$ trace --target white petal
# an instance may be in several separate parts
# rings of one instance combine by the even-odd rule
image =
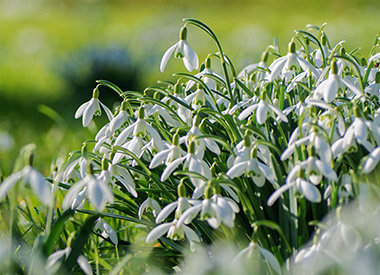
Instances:
[[[221,152],[217,144],[214,140],[206,138],[205,141],[206,147],[214,153],[218,155],[221,153]]]
[[[83,113],[87,106],[90,102],[90,101],[83,103],[77,110],[75,114],[75,119],[77,119],[83,115]]]
[[[136,125],[136,123],[134,123],[130,125],[121,132],[115,141],[115,145],[119,146],[125,142],[127,138],[131,135]]]
[[[138,212],[138,216],[140,220],[141,220],[143,212],[144,212],[147,206],[148,200],[149,198],[145,200],[140,206]]]
[[[325,140],[325,139],[319,136],[316,136],[314,141],[314,145],[316,150],[321,157],[322,160],[327,162],[330,163],[332,158],[332,153],[331,149],[329,145]]]
[[[120,128],[123,123],[125,122],[126,118],[126,116],[125,111],[121,111],[118,115],[111,120],[109,126],[110,130],[113,132]]]
[[[99,101],[100,104],[104,110],[109,120],[110,121],[114,119],[112,118],[114,118],[112,113],[108,107]]]
[[[167,157],[170,152],[171,149],[167,149],[160,152],[155,155],[154,156],[151,161],[149,167],[149,169],[152,169],[164,163]]]
[[[87,258],[82,255],[81,255],[77,258],[77,262],[78,264],[86,275],[92,275],[93,273],[91,265],[89,263]]]
[[[279,274],[281,274],[281,268],[275,256],[268,250],[259,246],[258,247],[261,254],[268,262],[273,269],[275,271]]]
[[[280,74],[287,61],[287,56],[283,56],[275,60],[269,67],[269,69],[271,72],[269,79],[271,81],[275,80]]]
[[[329,179],[333,181],[337,181],[338,179],[338,178],[335,172],[326,162],[318,160],[316,160],[315,163],[317,167],[322,174]]]
[[[177,167],[184,161],[186,157],[182,157],[180,158],[175,160],[168,165],[163,172],[161,176],[161,180],[162,182],[166,180]]]
[[[146,243],[151,243],[153,242],[165,234],[169,229],[172,225],[172,223],[165,223],[160,225],[159,225],[150,231],[146,238]]]
[[[272,206],[281,195],[290,188],[294,185],[294,182],[290,184],[287,184],[283,185],[279,188],[268,198],[267,203],[268,206]]]
[[[104,222],[103,221],[103,226],[105,231],[109,236],[110,239],[114,245],[118,245],[118,239],[115,231],[114,230],[108,223]]]
[[[90,203],[94,206],[96,210],[100,212],[103,211],[107,202],[112,201],[113,197],[113,193],[109,190],[108,186],[106,186],[101,182],[94,178],[89,180],[88,184],[88,188],[87,190]]]
[[[329,103],[330,102],[336,97],[338,91],[339,85],[339,80],[337,75],[330,75],[328,79],[326,81],[326,85],[324,88],[323,95],[323,99],[327,102]]]
[[[83,180],[74,184],[69,190],[66,194],[62,204],[62,209],[66,210],[70,208],[74,200],[78,195],[86,184]]]
[[[262,125],[266,120],[267,118],[268,108],[268,104],[266,104],[262,99],[258,104],[257,110],[256,113],[256,117],[258,124]]]
[[[197,215],[202,208],[202,203],[200,203],[187,209],[181,216],[178,220],[177,223],[177,228],[178,228],[183,224],[187,224],[191,222],[193,218]]]
[[[175,201],[165,206],[158,214],[155,220],[155,223],[160,223],[166,219],[174,210],[178,205],[178,201]]]
[[[13,174],[8,177],[1,183],[0,188],[0,201],[5,196],[15,183],[16,184],[21,178],[21,171],[20,171]]]
[[[178,41],[177,43],[170,47],[164,54],[161,61],[160,66],[160,71],[163,72],[167,64],[170,57],[176,48],[178,44]]]
[[[239,177],[240,176],[244,173],[246,169],[249,164],[249,161],[245,161],[243,162],[242,162],[235,164],[227,171],[226,175],[230,177],[231,178]]]
[[[184,41],[183,45],[184,55],[183,61],[185,66],[187,70],[191,72],[192,71],[198,69],[199,64],[198,57],[194,50],[188,45],[187,41]]]
[[[377,165],[380,159],[380,147],[377,147],[376,149],[371,152],[365,160],[363,164],[363,172],[366,173],[370,173]]]
[[[52,190],[51,186],[45,179],[38,171],[31,167],[29,171],[29,182],[34,192],[39,196],[41,200],[45,205],[49,204],[52,198],[52,195],[51,190]]]
[[[368,135],[367,128],[367,127],[364,122],[361,118],[355,118],[355,122],[354,133],[355,136],[358,141],[362,141],[362,142],[366,140]]]
[[[252,105],[248,107],[243,111],[239,114],[238,118],[239,120],[243,120],[249,116],[258,106],[258,104],[253,104],[255,105]]]
[[[89,104],[88,104],[83,112],[82,123],[84,127],[87,127],[90,122],[92,119],[95,112],[95,100],[93,97],[89,102]]]
[[[305,197],[309,201],[317,203],[321,201],[321,196],[320,192],[317,187],[309,183],[305,180],[303,179],[299,179],[297,182],[298,187],[300,191]]]

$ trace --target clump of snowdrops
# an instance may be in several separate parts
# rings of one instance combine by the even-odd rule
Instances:
[[[336,247],[328,246],[329,240],[341,238],[342,248],[355,254],[378,249],[379,230],[369,238],[360,237],[360,230],[354,228],[361,222],[349,223],[342,218],[342,209],[354,200],[359,210],[356,217],[365,212],[370,221],[379,215],[379,182],[376,168],[380,157],[380,73],[378,69],[380,63],[379,42],[377,38],[368,58],[360,57],[358,49],[347,51],[343,41],[332,45],[322,27],[308,26],[309,31],[297,31],[290,42],[286,53],[281,53],[277,44],[268,46],[259,61],[238,71],[224,51],[214,32],[202,22],[185,18],[178,41],[164,53],[160,66],[162,73],[173,58],[182,61],[189,73],[175,73],[173,81],[163,81],[142,91],[122,91],[117,85],[100,79],[90,100],[78,108],[74,118],[81,118],[84,128],[93,125],[94,116],[105,114],[107,121],[93,139],[83,143],[80,151],[74,151],[64,160],[57,161],[53,166],[51,175],[46,179],[33,168],[31,149],[26,153],[27,165],[4,180],[0,187],[0,198],[7,201],[7,205],[15,205],[17,196],[11,188],[17,183],[28,183],[46,206],[45,228],[34,245],[33,252],[39,251],[47,270],[69,271],[80,268],[87,274],[105,269],[117,273],[137,267],[129,263],[138,253],[130,248],[132,239],[141,245],[141,235],[154,253],[159,252],[164,263],[160,265],[141,263],[137,272],[148,272],[158,268],[165,272],[197,270],[198,274],[235,272],[250,273],[253,269],[266,273],[307,272],[308,264],[328,260],[332,263],[316,272],[339,268],[345,262],[335,257]],[[216,45],[215,51],[200,59],[187,40],[189,31],[199,27]],[[120,104],[111,110],[99,101],[99,94],[110,91],[120,94]],[[236,247],[222,253],[215,249],[226,239],[234,242]],[[335,217],[334,222],[322,222],[323,217],[329,213]],[[207,244],[212,248],[206,251],[202,246]],[[181,263],[184,255],[189,253],[188,259]],[[220,268],[230,262],[228,269]],[[9,249],[15,246],[11,239]]]

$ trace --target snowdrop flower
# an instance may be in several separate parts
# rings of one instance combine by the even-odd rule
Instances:
[[[185,66],[187,70],[191,72],[195,69],[198,69],[199,64],[198,63],[198,57],[194,50],[189,46],[186,39],[187,39],[187,29],[186,27],[182,27],[180,33],[180,40],[166,51],[163,56],[160,65],[160,71],[163,72],[165,68],[170,57],[173,53],[174,51],[174,56],[177,58],[182,58]]]
[[[80,192],[84,192],[87,198],[97,211],[102,212],[104,209],[107,203],[113,203],[113,194],[111,190],[108,185],[98,179],[93,175],[92,170],[91,164],[89,167],[90,173],[86,175],[84,179],[76,183],[70,188],[65,197],[62,204],[62,208],[66,210],[66,209],[71,208],[73,209],[74,203],[80,193]],[[83,191],[85,187],[86,191]]]
[[[93,91],[93,95],[91,100],[81,105],[78,109],[75,114],[75,120],[82,116],[82,121],[83,127],[87,127],[95,114],[97,116],[101,115],[101,111],[100,106],[103,108],[106,113],[109,120],[111,121],[113,118],[112,112],[102,103],[99,100],[99,91],[97,86]]]
[[[116,233],[112,227],[106,222],[105,222],[103,218],[99,218],[96,223],[94,227],[95,232],[96,231],[99,231],[103,238],[107,239],[109,238],[114,245],[118,245],[118,239]]]
[[[22,170],[12,174],[3,181],[0,186],[0,201],[4,197],[13,186],[18,182],[29,183],[35,193],[46,206],[51,202],[52,198],[52,189],[51,184],[48,183],[43,176],[43,175],[30,165],[26,165]]]
[[[242,79],[245,75],[249,75],[259,68],[266,69],[268,68],[267,64],[267,60],[269,55],[268,49],[263,52],[260,62],[258,63],[251,64],[243,68],[239,73],[237,77],[237,78]],[[265,74],[263,72],[259,72],[257,77],[256,78],[257,82],[258,81],[264,78]]]
[[[210,90],[216,90],[217,84],[215,80],[206,75],[207,74],[213,75],[218,78],[220,79],[224,79],[223,76],[222,76],[215,72],[211,69],[211,60],[208,56],[205,61],[205,68],[201,72],[194,75],[194,77],[198,78],[203,80],[203,81],[207,86]],[[185,90],[185,92],[189,91],[195,83],[193,80],[189,80],[186,85]]]
[[[64,257],[66,259],[68,258],[71,252],[71,249],[72,248],[68,247],[62,250],[58,250],[50,255],[47,260],[46,270],[51,270],[56,263],[62,258]],[[78,264],[82,270],[86,275],[92,275],[93,273],[92,268],[88,261],[88,259],[84,256],[83,255],[79,255],[77,259]]]
[[[192,201],[193,206],[189,208],[182,214],[177,223],[177,227],[180,227],[183,223],[186,224],[190,223],[195,216],[200,212],[200,218],[207,221],[210,226],[214,228],[218,228],[222,222],[229,227],[233,227],[233,222],[235,218],[235,215],[239,210],[238,206],[231,200],[224,199],[224,198],[218,195],[213,197],[214,188],[209,184],[206,188],[205,193],[205,199],[202,201]]]
[[[267,77],[270,82],[276,79],[280,76],[285,77],[287,82],[292,74],[293,74],[292,69],[301,67],[305,71],[310,70],[314,77],[318,77],[319,73],[314,66],[304,59],[296,54],[296,50],[294,41],[289,42],[289,51],[287,55],[279,58],[274,61],[269,67],[269,69],[271,72]]]
[[[190,244],[190,247],[191,251],[195,251],[195,247],[193,246],[197,243],[200,243],[200,240],[198,236],[193,229],[183,224],[182,223],[179,227],[178,225],[178,221],[179,220],[175,219],[171,222],[169,223],[164,223],[157,226],[153,229],[149,233],[146,238],[146,243],[151,243],[155,241],[166,233],[167,233],[167,237],[174,240],[179,240],[184,239],[185,235]]]
[[[345,86],[357,96],[355,97],[362,97],[362,92],[353,84],[338,75],[338,68],[337,64],[335,60],[333,60],[330,69],[330,73],[328,79],[327,79],[320,83],[314,92],[313,99],[319,99],[323,98],[325,102],[329,103],[335,99],[337,95],[339,88]]]
[[[375,81],[369,85],[365,88],[365,92],[371,95],[372,96],[377,96],[379,99],[379,103],[380,101],[380,72],[376,72]]]
[[[127,101],[123,101],[120,108],[119,112],[111,121],[110,119],[109,130],[112,133],[119,129],[123,124],[123,123],[127,121],[128,117],[127,108]]]
[[[155,219],[155,223],[160,223],[163,221],[175,210],[175,219],[178,219],[183,212],[188,208],[190,207],[190,202],[188,201],[192,201],[186,198],[186,189],[183,183],[184,182],[180,182],[177,189],[178,189],[178,195],[179,197],[177,201],[170,203],[163,208],[158,214]]]
[[[321,196],[320,192],[317,187],[304,178],[302,175],[301,165],[296,165],[291,171],[288,176],[286,180],[286,184],[283,185],[279,188],[269,197],[267,202],[268,206],[272,206],[279,197],[285,192],[292,187],[295,186],[300,193],[305,196],[305,198],[311,202],[317,203],[321,201]]]
[[[192,93],[185,98],[185,102],[188,104],[190,104],[193,109],[196,110],[197,110],[203,106],[205,106],[207,101],[209,103],[213,110],[215,110],[217,109],[215,104],[210,95],[206,94],[203,88],[199,87],[201,86],[199,84],[198,87],[195,92]]]
[[[167,166],[172,162],[177,159],[185,155],[185,152],[180,148],[179,143],[179,134],[177,133],[173,135],[172,145],[170,145],[168,149],[163,150],[155,155],[152,159],[150,163],[149,168],[152,169],[162,164],[164,164]]]
[[[255,252],[258,251],[264,259],[268,262],[272,269],[278,273],[279,274],[281,274],[281,268],[275,256],[268,250],[259,246],[259,245],[251,241],[247,247],[242,250],[237,254],[233,260],[233,263],[239,262],[242,260],[247,259],[251,259],[254,255]]]
[[[272,171],[270,167],[258,161],[257,156],[257,148],[255,145],[249,153],[250,146],[251,148],[249,138],[245,136],[245,144],[244,149],[240,151],[235,159],[231,168],[227,171],[226,175],[232,178],[239,177],[244,174],[247,176],[251,176],[255,184],[259,187],[263,186],[266,178],[273,182],[274,180],[274,176]]]
[[[330,53],[331,52],[327,46],[327,38],[324,32],[322,30],[321,39],[322,52],[319,47],[315,52],[314,51],[315,56],[314,58],[316,66],[316,67],[320,67],[324,64],[323,63],[322,53],[326,61]]]
[[[180,121],[172,117],[169,113],[167,109],[157,104],[154,105],[148,108],[149,110],[147,113],[147,117],[150,117],[155,115],[156,114],[160,115],[169,126],[174,127],[180,127],[181,125]],[[155,93],[154,95],[154,99],[158,100],[165,104],[170,106],[172,110],[177,109],[177,104],[174,109],[168,104],[169,98],[165,96],[161,101],[158,97],[159,93]]]
[[[249,116],[255,109],[256,111],[256,119],[257,123],[261,125],[265,123],[266,119],[267,119],[268,113],[273,117],[275,117],[274,113],[278,116],[279,120],[286,122],[288,122],[288,120],[284,113],[275,105],[269,102],[269,101],[266,97],[265,92],[263,92],[260,97],[260,101],[256,104],[252,105],[248,107],[243,111],[242,111],[238,117],[239,120],[243,120]]]
[[[148,210],[152,212],[153,216],[156,217],[159,212],[160,212],[161,208],[157,201],[152,198],[153,197],[148,196],[148,198],[143,202],[139,208],[138,213],[139,220],[140,219],[142,219],[143,212]]]

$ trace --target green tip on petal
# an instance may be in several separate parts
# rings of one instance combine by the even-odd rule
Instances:
[[[180,31],[180,37],[179,35],[180,40],[186,40],[187,38],[187,29],[186,27],[182,27]]]

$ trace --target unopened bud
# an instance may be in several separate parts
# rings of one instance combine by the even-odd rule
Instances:
[[[187,29],[186,27],[182,27],[180,31],[180,37],[179,35],[180,40],[186,40],[187,38]]]

